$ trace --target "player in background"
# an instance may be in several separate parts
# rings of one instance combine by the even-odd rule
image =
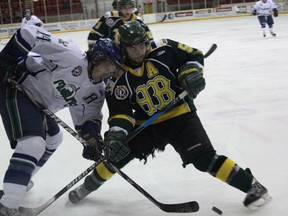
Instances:
[[[109,38],[116,42],[118,44],[119,40],[118,39],[118,28],[125,23],[130,23],[136,21],[140,23],[145,29],[148,33],[150,39],[152,39],[152,35],[148,27],[134,12],[135,4],[134,5],[134,0],[119,0],[118,3],[118,11],[112,11],[106,12],[106,14],[100,18],[98,22],[93,26],[88,36],[88,44],[89,48],[100,38]]]
[[[108,80],[107,85],[106,99],[109,110],[109,116],[108,120],[109,128],[104,135],[104,147],[105,157],[120,169],[131,160],[137,158],[146,162],[149,155],[155,156],[155,150],[164,151],[168,142],[182,158],[183,168],[191,164],[200,171],[205,172],[239,190],[247,194],[243,203],[247,208],[255,210],[269,201],[268,190],[256,180],[249,169],[242,169],[238,164],[228,157],[216,152],[197,114],[194,100],[205,87],[205,80],[203,76],[204,57],[200,50],[172,40],[166,39],[150,41],[144,29],[136,22],[119,26],[120,44],[125,56],[124,64],[120,67],[125,71],[120,75]],[[78,187],[82,189],[82,199],[94,190],[98,188],[108,179],[114,175],[113,169],[104,171],[100,169],[95,171],[86,178],[84,184]],[[134,129],[168,105],[184,90],[188,91],[188,96],[170,110],[163,114],[150,125],[130,141],[128,145],[124,142]],[[76,199],[72,201],[81,201]]]
[[[9,78],[16,80],[34,99],[42,104],[54,113],[67,107],[70,112],[74,126],[81,137],[89,143],[83,150],[83,157],[95,160],[102,150],[97,149],[102,144],[101,129],[101,124],[103,116],[102,109],[105,97],[105,84],[102,80],[117,70],[116,62],[120,64],[123,58],[120,50],[111,39],[99,39],[89,51],[83,52],[72,40],[63,40],[54,36],[44,29],[31,25],[27,25],[17,31],[0,53],[0,112],[7,136],[14,151],[4,177],[3,188],[4,194],[0,200],[0,216],[18,216],[22,215],[18,210],[28,185],[31,178],[47,161],[55,151],[62,141],[62,133],[57,123],[50,117],[46,115],[27,97],[10,84]],[[35,54],[28,54],[30,51]]]
[[[117,3],[118,5],[117,0],[114,0],[112,3],[112,7],[114,11],[117,11],[118,6]]]
[[[43,27],[43,23],[37,16],[33,15],[31,15],[31,10],[29,9],[25,9],[24,12],[24,16],[26,16],[22,19],[21,26],[22,28],[25,25],[34,25],[39,27]]]
[[[264,37],[266,37],[266,24],[268,25],[270,33],[274,38],[276,35],[276,33],[274,33],[273,28],[274,21],[272,16],[271,13],[273,12],[274,17],[277,17],[278,15],[277,5],[272,1],[274,0],[260,0],[256,2],[256,3],[252,8],[252,14],[254,15],[258,15],[258,19],[262,30],[263,36]]]

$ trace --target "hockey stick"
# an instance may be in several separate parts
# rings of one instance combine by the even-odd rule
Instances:
[[[117,173],[142,194],[148,199],[155,205],[163,211],[173,213],[189,213],[196,212],[199,210],[199,206],[198,202],[194,201],[187,202],[183,203],[178,203],[168,204],[162,203],[158,201],[154,198],[147,192],[142,188],[134,181],[132,179],[119,169],[117,168],[109,162],[108,162]]]
[[[167,16],[167,14],[165,14],[161,20],[158,22],[164,22],[166,20]]]
[[[212,44],[212,45],[208,51],[207,51],[205,55],[204,53],[204,58],[206,58],[210,56],[217,48],[217,44]]]
[[[101,159],[93,164],[89,167],[83,172],[75,178],[57,193],[47,201],[45,203],[38,207],[32,208],[24,207],[20,207],[19,210],[21,213],[27,216],[34,216],[38,215],[42,212],[54,202],[61,196],[71,188],[83,178],[93,170],[94,170],[99,163],[103,161],[102,157]]]
[[[167,204],[161,203],[154,198],[140,186],[128,176],[120,170],[108,162],[114,169],[117,173],[129,183],[141,193],[153,203],[162,210],[168,212],[195,212],[199,210],[199,206],[197,202],[193,201],[184,203],[172,204]],[[73,180],[60,191],[50,199],[42,205],[38,207],[34,208],[20,207],[19,211],[25,215],[30,216],[39,215],[43,211],[78,182],[97,166],[101,162],[105,159],[103,155],[101,158]],[[21,85],[18,84],[15,80],[9,79],[8,81],[13,85],[21,92],[30,99],[36,106],[62,126],[63,125],[66,130],[80,141],[82,139],[75,131],[66,124],[51,111],[42,104],[34,99],[23,89]],[[184,91],[171,103],[167,106],[155,117],[153,116],[145,122],[139,127],[135,130],[137,134],[132,133],[132,136],[129,137],[126,142],[130,140],[143,130],[155,120],[162,114],[167,111],[187,95],[187,91]],[[86,144],[85,140],[82,141]],[[77,134],[77,136],[73,135]]]

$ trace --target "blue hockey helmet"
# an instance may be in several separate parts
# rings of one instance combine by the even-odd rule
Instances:
[[[102,38],[95,42],[95,43],[91,49],[87,51],[87,53],[88,61],[89,61],[94,65],[104,60],[109,60],[117,64],[117,65],[121,65],[123,62],[123,55],[121,50],[111,39],[107,38]]]
[[[31,10],[29,9],[25,9],[24,11],[24,15],[29,14],[31,14]]]

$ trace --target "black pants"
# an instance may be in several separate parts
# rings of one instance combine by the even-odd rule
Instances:
[[[172,145],[179,154],[183,162],[183,166],[193,162],[193,160],[205,153],[210,152],[215,152],[215,151],[199,118],[196,112],[188,113],[157,124],[151,125],[145,129],[129,142],[129,146],[131,150],[131,154],[123,161],[127,160],[127,164],[133,157],[146,160],[149,155],[154,155],[155,150],[160,150],[164,151],[166,145],[168,144]],[[118,162],[122,165],[119,167],[123,167],[123,162]]]
[[[265,28],[266,26],[266,22],[267,24],[269,27],[270,28],[272,28],[274,23],[273,19],[271,15],[267,16],[258,16],[258,19],[260,24],[262,28]]]
[[[16,142],[17,139],[22,137],[31,135],[43,137],[45,140],[47,132],[51,137],[52,136],[58,133],[60,129],[57,123],[52,119],[44,114],[42,110],[41,110],[32,103],[30,99],[25,96],[20,92],[14,88],[9,84],[5,85],[0,85],[0,112],[2,120],[4,127],[12,148],[15,148]]]

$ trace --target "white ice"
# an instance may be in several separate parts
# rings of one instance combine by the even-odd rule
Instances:
[[[170,38],[190,45],[205,51],[215,42],[219,48],[205,61],[205,73],[207,88],[195,99],[199,114],[211,140],[219,154],[227,155],[244,168],[249,167],[260,182],[268,188],[273,199],[269,204],[259,211],[254,213],[249,212],[242,204],[245,194],[212,177],[205,173],[200,173],[191,165],[183,169],[179,157],[169,145],[165,152],[158,153],[155,159],[150,158],[146,166],[135,159],[122,170],[127,174],[159,201],[165,203],[175,203],[195,200],[199,202],[201,210],[197,213],[184,215],[212,216],[217,214],[211,210],[213,205],[223,210],[223,215],[232,216],[252,215],[257,216],[286,216],[288,209],[288,163],[287,159],[288,147],[288,73],[287,69],[288,41],[287,15],[280,14],[275,20],[274,30],[278,36],[273,38],[267,31],[267,37],[263,38],[259,23],[255,16],[246,17],[183,22],[166,24],[157,24],[149,26],[155,38]],[[65,215],[74,216],[82,215],[87,216],[147,216],[182,215],[163,212],[119,176],[115,175],[112,179],[80,203],[73,206],[68,200],[68,192],[63,195],[46,209],[41,215],[46,216],[61,216]],[[77,140],[65,131],[63,143],[47,164],[34,178],[35,186],[24,198],[23,205],[33,207],[41,205],[52,197],[78,175],[93,163],[82,158],[82,146]],[[12,153],[1,123],[0,177],[2,181]],[[88,31],[57,34],[63,38],[71,38],[77,41],[82,49],[86,50],[87,46],[86,42]],[[66,109],[57,114],[62,120],[71,125],[71,119]],[[104,111],[104,132],[107,128],[107,107]]]

